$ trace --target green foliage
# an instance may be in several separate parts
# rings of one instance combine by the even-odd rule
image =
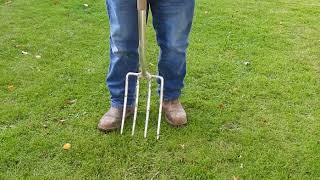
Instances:
[[[175,129],[163,122],[161,141],[155,141],[155,121],[152,125],[148,139],[142,139],[144,111],[141,105],[137,136],[131,138],[128,125],[125,136],[120,136],[118,132],[103,134],[96,129],[99,119],[109,107],[108,92],[105,86],[105,76],[108,65],[108,21],[103,0],[76,1],[46,0],[0,0],[0,179],[17,178],[39,178],[43,179],[82,178],[149,179],[153,177],[161,179],[232,179],[234,175],[242,179],[315,179],[320,177],[320,41],[319,0],[270,0],[266,1],[248,0],[198,0],[188,56],[188,74],[182,100],[188,113],[189,125],[182,129]],[[147,36],[149,40],[148,56],[152,71],[156,72],[156,61],[158,50],[150,22]],[[64,143],[72,143],[70,151],[65,151],[62,147]],[[156,120],[157,111],[153,111],[151,117]],[[153,101],[153,109],[156,109],[156,97]],[[90,7],[83,7],[84,2]],[[22,54],[23,50],[29,54]]]

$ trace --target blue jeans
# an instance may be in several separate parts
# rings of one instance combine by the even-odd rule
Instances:
[[[149,0],[149,4],[153,17],[153,26],[156,32],[157,38],[157,42],[160,48],[160,53],[158,63],[158,67],[159,75],[163,76],[165,81],[164,86],[164,100],[173,100],[179,98],[184,84],[183,82],[186,74],[186,52],[188,44],[188,38],[192,23],[195,1],[193,0]],[[128,72],[137,72],[139,63],[138,60],[138,25],[136,5],[137,6],[136,0],[106,0],[109,18],[110,28],[110,60],[109,71],[107,75],[107,83],[111,96],[111,105],[114,107],[122,107],[123,103],[125,87],[125,77]],[[128,105],[133,105],[135,97],[135,80],[133,77],[129,82]]]

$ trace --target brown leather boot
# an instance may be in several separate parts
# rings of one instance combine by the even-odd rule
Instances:
[[[168,123],[174,126],[181,126],[187,124],[187,118],[186,113],[183,107],[179,101],[180,100],[172,100],[168,101],[163,101],[163,109],[165,113],[166,119]]]
[[[123,109],[122,108],[120,109],[112,107],[111,107],[107,113],[100,119],[100,123],[98,125],[98,129],[105,132],[108,132],[119,129],[121,126],[122,117],[123,113]],[[134,107],[127,107],[126,118],[132,115],[134,111]]]

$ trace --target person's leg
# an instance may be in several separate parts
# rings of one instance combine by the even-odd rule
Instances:
[[[128,72],[136,72],[138,69],[138,32],[137,19],[136,0],[106,0],[109,18],[110,30],[110,60],[109,71],[107,75],[107,83],[111,96],[111,106],[109,110],[100,120],[97,128],[102,131],[113,131],[121,127],[122,111],[125,89],[125,79]],[[128,115],[132,114],[135,96],[135,89],[136,81],[132,78],[129,85],[127,116]]]
[[[109,71],[107,75],[107,83],[111,96],[111,103],[112,107],[121,108],[123,104],[125,88],[125,77],[128,72],[137,72],[138,68],[138,32],[137,19],[136,0],[106,0],[107,7],[108,11],[110,28],[110,60]],[[135,81],[133,77],[130,81],[128,99],[128,106],[133,105],[134,101],[135,85]]]
[[[188,38],[192,23],[194,10],[195,2],[194,0],[150,0],[152,15],[153,13],[153,24],[157,34],[157,41],[160,48],[159,62],[158,65],[159,71],[159,75],[163,76],[165,81],[164,88],[164,100],[174,100],[179,98],[184,84],[183,82],[186,74],[186,52],[188,44]]]

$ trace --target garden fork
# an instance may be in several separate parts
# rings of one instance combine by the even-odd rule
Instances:
[[[137,117],[137,112],[139,96],[139,90],[140,78],[148,79],[148,93],[147,98],[146,117],[145,122],[144,137],[147,137],[148,126],[150,113],[151,93],[151,89],[152,79],[157,79],[160,84],[160,93],[158,121],[157,130],[157,140],[160,136],[160,130],[162,110],[163,96],[164,81],[163,77],[156,75],[152,75],[148,72],[147,68],[146,55],[146,36],[147,4],[147,0],[137,0],[138,20],[139,42],[139,57],[140,73],[130,72],[126,75],[125,88],[124,104],[123,111],[121,126],[121,134],[123,134],[124,124],[126,116],[128,94],[129,78],[132,77],[137,77],[136,86],[136,92],[135,105],[133,121],[132,130],[132,137],[135,132],[136,121]]]

